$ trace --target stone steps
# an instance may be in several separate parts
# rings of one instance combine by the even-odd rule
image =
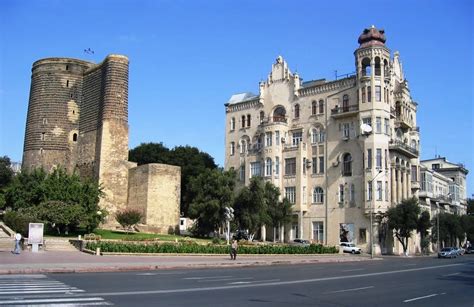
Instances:
[[[44,250],[49,251],[77,251],[77,250],[69,241],[69,239],[65,238],[59,238],[45,237],[44,240],[45,245],[44,246]]]

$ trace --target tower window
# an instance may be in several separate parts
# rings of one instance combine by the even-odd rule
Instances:
[[[321,100],[319,102],[319,114],[323,114],[324,112],[324,102],[325,101]]]
[[[343,170],[342,175],[345,176],[352,176],[352,158],[350,154],[348,153],[346,153],[343,157]]]
[[[72,138],[73,142],[77,142],[77,133],[74,133]]]
[[[312,101],[312,115],[316,115],[317,113],[317,105],[316,101]]]
[[[381,76],[381,62],[379,57],[376,57],[375,60],[375,75],[377,76]]]
[[[69,66],[67,64],[66,66],[66,71],[70,70],[69,69]]]
[[[44,141],[45,139],[45,132],[41,133],[41,141]]]
[[[299,104],[296,104],[295,107],[294,112],[295,110],[295,118],[299,118],[300,116],[300,108]]]
[[[247,127],[250,127],[251,125],[251,115],[247,115]]]
[[[364,58],[362,61],[361,66],[362,64],[362,76],[370,76],[371,74],[371,70],[370,59],[368,58]]]

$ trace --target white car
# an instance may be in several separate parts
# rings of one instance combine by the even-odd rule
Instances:
[[[347,242],[341,242],[340,245],[344,252],[355,254],[360,254],[361,252],[361,248],[357,247],[355,244]]]

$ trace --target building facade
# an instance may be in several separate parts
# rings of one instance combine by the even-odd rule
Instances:
[[[115,213],[129,208],[140,210],[144,216],[143,223],[152,231],[167,232],[169,227],[177,227],[179,223],[180,179],[180,167],[159,164],[141,165],[128,161],[128,76],[129,62],[127,57],[120,55],[108,55],[103,62],[98,64],[70,58],[48,58],[37,61],[33,64],[25,137],[22,168],[28,170],[41,167],[48,171],[56,167],[63,167],[70,172],[78,172],[81,176],[95,178],[101,185],[105,195],[100,201],[100,206],[109,212],[106,226],[115,227]]]
[[[246,93],[233,95],[226,105],[226,145],[225,168],[238,170],[240,183],[245,186],[253,176],[261,176],[280,188],[282,197],[287,197],[294,205],[294,215],[292,224],[280,230],[267,230],[262,232],[264,237],[275,231],[280,240],[300,238],[331,245],[346,241],[353,242],[366,250],[370,251],[370,235],[374,238],[373,248],[376,253],[398,253],[401,248],[389,233],[383,215],[391,206],[418,194],[419,188],[419,147],[420,131],[416,123],[417,104],[411,97],[398,52],[392,54],[385,44],[385,32],[372,27],[363,31],[358,40],[359,46],[354,52],[356,74],[332,81],[318,80],[304,82],[297,73],[292,73],[286,61],[281,57],[277,58],[266,81],[259,82],[259,94]]]

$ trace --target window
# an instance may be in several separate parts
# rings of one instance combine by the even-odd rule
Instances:
[[[343,203],[344,201],[344,185],[341,184],[339,187],[339,203]]]
[[[386,148],[384,151],[385,155],[385,160],[384,158],[385,162],[385,168],[388,169],[388,152]]]
[[[316,101],[312,101],[312,115],[316,115],[317,113],[317,103]]]
[[[319,114],[323,114],[324,112],[324,102],[325,101],[321,100],[319,102]]]
[[[244,164],[240,166],[240,174],[239,178],[240,176],[240,181],[245,181],[245,166]]]
[[[303,135],[302,131],[294,131],[292,134],[292,145],[294,146],[298,146],[301,141],[302,143],[302,133]]]
[[[348,112],[349,110],[349,97],[347,94],[343,96],[343,112]]]
[[[251,177],[257,176],[261,176],[261,167],[260,162],[252,162],[250,163],[251,173]]]
[[[360,228],[359,231],[359,242],[357,243],[362,244],[367,243],[366,236],[366,228]]]
[[[376,117],[376,133],[382,133],[382,122],[381,117]]]
[[[351,183],[350,188],[349,200],[351,203],[355,202],[355,186],[356,185],[352,184]]]
[[[280,144],[280,131],[275,131],[275,143],[278,147]]]
[[[435,170],[439,169],[440,168],[440,164],[432,164],[432,169]]]
[[[367,169],[371,169],[372,167],[372,149],[367,149]]]
[[[285,159],[285,175],[296,175],[296,158],[287,158],[289,159]]]
[[[245,121],[245,116],[244,114],[241,118],[241,127],[244,128],[245,128],[245,124],[246,120]]]
[[[386,135],[390,135],[390,132],[389,119],[385,118],[384,121],[385,129],[385,133]]]
[[[364,58],[361,63],[362,67],[362,76],[371,76],[371,62],[370,58]]]
[[[385,201],[386,201],[390,200],[388,199],[389,197],[389,190],[388,181],[385,181]]]
[[[375,86],[375,97],[377,102],[380,102],[381,100],[381,86]]]
[[[411,169],[411,180],[415,182],[419,181],[418,180],[417,175],[417,166],[413,166],[412,164]]]
[[[48,124],[48,120],[45,118],[43,118],[43,125],[44,125]]]
[[[376,168],[381,169],[382,167],[382,149],[378,148],[376,150]]]
[[[296,201],[296,187],[285,187],[285,196],[288,200],[290,203],[294,204]]]
[[[295,113],[295,118],[299,118],[300,116],[300,108],[299,104],[296,104],[294,108],[294,113],[295,111],[294,115]]]
[[[66,87],[69,87],[69,80],[67,80],[66,85]]]
[[[324,157],[319,157],[319,174],[323,174],[324,172]]]
[[[302,203],[305,204],[307,203],[306,196],[306,186],[303,186],[302,189]]]
[[[230,125],[230,129],[231,131],[235,130],[235,119],[233,116],[231,119]]]
[[[243,154],[247,152],[247,144],[246,140],[242,139],[240,141],[240,153]]]
[[[270,147],[268,146],[272,146],[272,134],[271,132],[267,132],[265,135],[265,146]]]
[[[263,123],[265,115],[263,110],[262,112],[261,110],[260,115],[260,122]]]
[[[231,156],[235,154],[235,144],[236,143],[232,142],[230,144],[230,154]]]
[[[323,203],[324,201],[324,193],[322,188],[320,187],[315,187],[313,191],[313,203]]]
[[[69,70],[69,66],[67,64],[66,67],[66,71]]]
[[[313,231],[313,240],[317,242],[315,243],[324,243],[324,226],[323,222],[314,222],[312,223]]]
[[[371,102],[371,86],[368,86],[367,89],[367,94],[368,102]]]
[[[382,200],[382,192],[383,188],[382,187],[382,181],[377,181],[377,200],[380,201]]]
[[[74,133],[72,137],[73,142],[77,142],[77,133]]]
[[[318,143],[319,133],[320,132],[316,129],[312,129],[311,139],[311,143],[313,144]]]
[[[372,122],[370,117],[367,117],[362,119],[363,123],[372,127]]]
[[[381,66],[380,59],[381,58],[377,57],[375,59],[375,75],[377,76],[381,76]]]
[[[42,132],[41,134],[41,138],[40,136],[41,141],[45,141],[45,132]]]
[[[342,126],[342,137],[345,139],[349,139],[350,135],[350,124],[348,123],[343,123]]]
[[[364,87],[361,89],[362,93],[362,103],[365,103],[366,101],[366,88]]]
[[[368,182],[367,195],[367,200],[370,201],[372,200],[372,182]]]
[[[251,125],[251,115],[247,115],[247,127],[250,127]]]
[[[313,157],[312,160],[312,174],[317,174],[317,157]]]
[[[319,142],[321,143],[325,141],[325,131],[321,129],[319,131]]]
[[[343,157],[343,170],[342,175],[345,176],[352,176],[352,158],[350,154],[349,153],[345,153]]]
[[[275,157],[275,175],[278,176],[279,176],[280,162],[279,157]]]
[[[265,161],[265,176],[271,176],[272,174],[272,162],[271,158],[267,158]]]

